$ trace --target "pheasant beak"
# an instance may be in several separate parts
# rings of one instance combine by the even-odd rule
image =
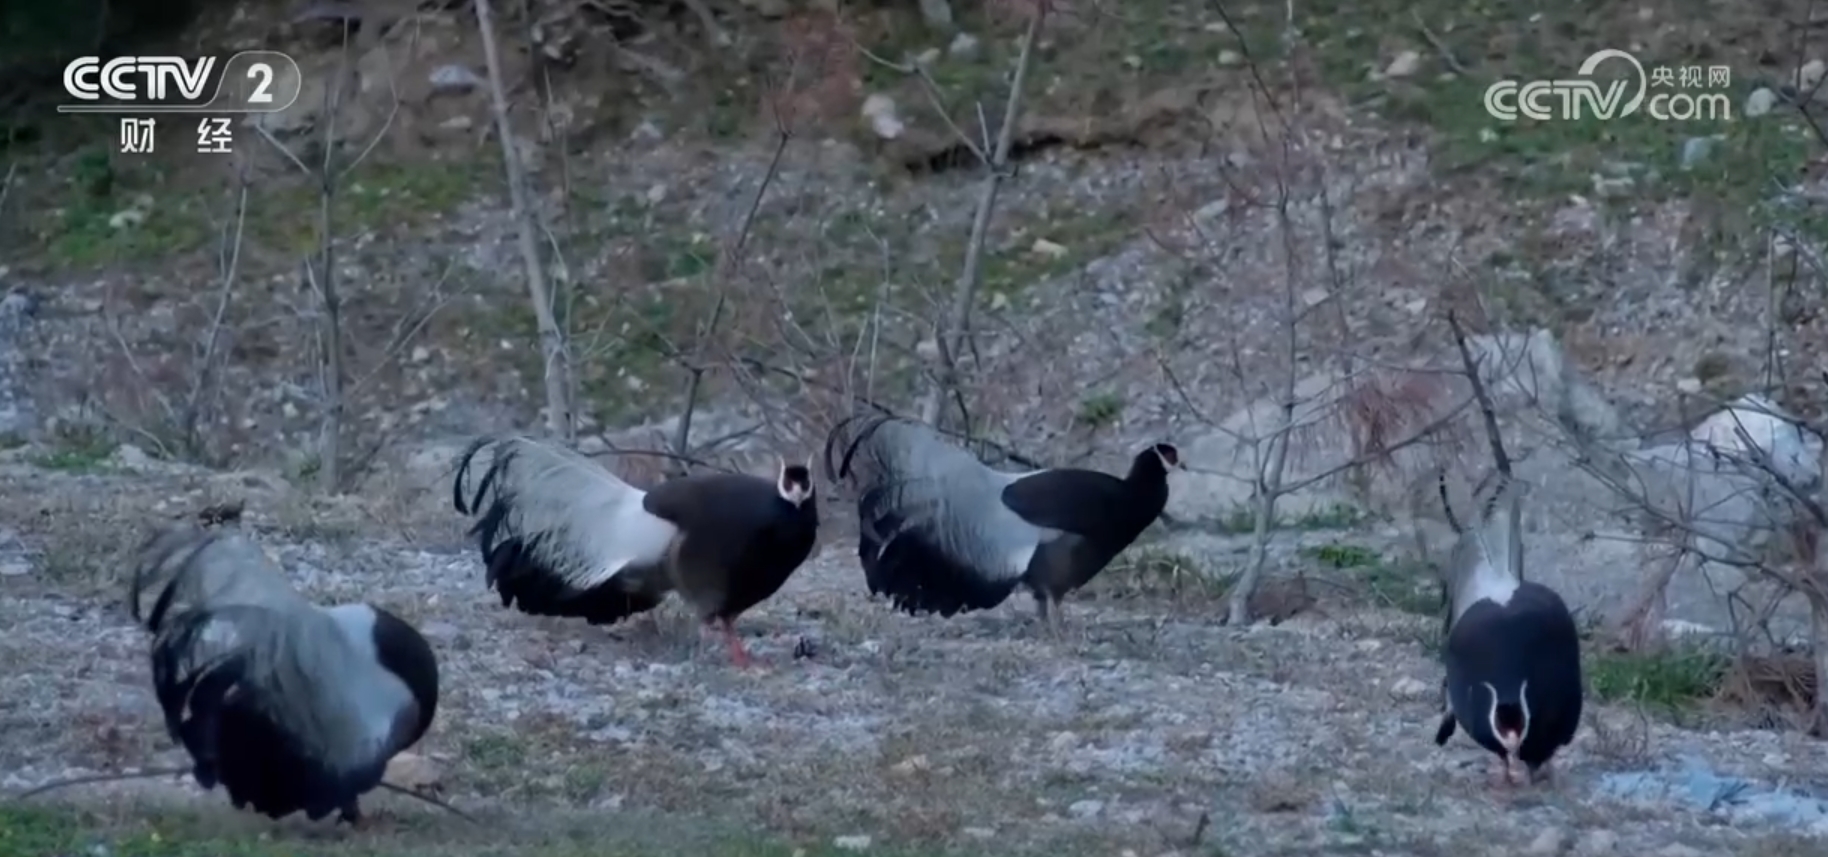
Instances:
[[[1520,733],[1512,731],[1504,731],[1497,734],[1498,741],[1506,752],[1508,756],[1515,757],[1521,745],[1523,738]]]

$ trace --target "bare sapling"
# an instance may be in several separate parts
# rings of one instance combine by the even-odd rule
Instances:
[[[1706,575],[1709,569],[1727,569],[1744,580],[1726,600],[1741,684],[1756,685],[1746,677],[1775,663],[1760,647],[1781,653],[1793,644],[1792,633],[1770,627],[1783,600],[1800,595],[1808,611],[1809,675],[1792,675],[1786,666],[1780,683],[1806,689],[1791,696],[1809,702],[1801,725],[1819,735],[1828,735],[1828,694],[1820,691],[1828,672],[1828,553],[1820,548],[1828,517],[1823,505],[1825,424],[1801,418],[1761,392],[1751,392],[1729,400],[1702,393],[1688,393],[1710,404],[1711,412],[1672,441],[1621,452],[1580,446],[1582,469],[1605,487],[1628,512],[1650,555],[1659,559],[1607,627],[1616,645],[1640,649],[1662,643],[1670,589],[1677,581]],[[1779,278],[1767,267],[1769,295],[1764,338],[1766,390],[1794,389],[1779,359],[1791,334],[1782,318]],[[1771,592],[1762,605],[1752,605],[1740,592],[1755,582]],[[1817,251],[1806,243],[1798,246],[1796,257],[1814,257]],[[1760,694],[1742,702],[1780,702]],[[1828,385],[1828,374],[1814,380]]]
[[[1464,405],[1440,407],[1437,385],[1390,383],[1351,353],[1352,331],[1344,307],[1352,282],[1338,256],[1335,224],[1340,202],[1331,186],[1323,152],[1297,118],[1303,98],[1298,74],[1274,84],[1252,54],[1243,32],[1226,19],[1244,54],[1255,123],[1230,130],[1249,135],[1267,152],[1263,167],[1244,175],[1226,161],[1214,166],[1230,187],[1233,207],[1269,209],[1276,222],[1281,275],[1275,291],[1274,341],[1268,349],[1246,345],[1237,336],[1224,343],[1229,390],[1243,390],[1256,401],[1242,414],[1242,424],[1209,419],[1172,366],[1174,357],[1198,346],[1172,343],[1161,346],[1157,362],[1184,406],[1204,428],[1228,436],[1238,448],[1250,490],[1251,549],[1227,597],[1225,623],[1239,625],[1252,621],[1252,604],[1266,576],[1282,500],[1321,483],[1347,477],[1450,429]],[[1196,246],[1189,251],[1207,260],[1227,257],[1222,232],[1196,215],[1183,218]],[[1351,458],[1292,479],[1290,474],[1314,448],[1351,447]],[[1200,309],[1210,312],[1233,312],[1225,299],[1216,294]],[[1329,370],[1309,378],[1303,373],[1322,365]]]
[[[502,155],[513,213],[518,227],[516,242],[523,264],[530,301],[540,338],[548,432],[564,443],[573,444],[576,438],[573,398],[576,389],[573,382],[569,344],[556,316],[539,247],[539,217],[513,132],[497,47],[490,0],[477,0],[475,8],[487,69],[492,108]]]
[[[1032,0],[1030,14],[1006,100],[1001,125],[994,140],[975,139],[958,127],[944,108],[936,82],[918,63],[894,63],[863,51],[873,61],[919,78],[935,110],[984,169],[960,272],[953,286],[942,317],[934,327],[931,376],[918,408],[921,421],[939,427],[947,399],[955,401],[961,417],[966,413],[958,375],[958,359],[965,346],[971,326],[971,312],[978,293],[986,244],[1001,184],[1009,178],[1010,153],[1019,128],[1024,92],[1035,52],[1049,12],[1050,0]]]
[[[251,159],[244,154],[238,156],[232,217],[224,223],[217,261],[218,283],[206,310],[208,317],[206,329],[195,345],[188,384],[182,396],[175,399],[162,389],[142,363],[119,326],[118,319],[108,319],[110,337],[135,379],[135,389],[156,401],[160,413],[149,423],[116,411],[104,397],[94,401],[107,421],[149,447],[154,453],[167,460],[213,461],[202,429],[214,419],[221,397],[219,369],[224,357],[222,346],[237,288],[251,180]]]
[[[449,299],[443,290],[451,268],[428,288],[420,309],[402,318],[382,351],[381,360],[352,382],[352,367],[347,364],[351,343],[346,339],[343,312],[346,296],[337,249],[337,201],[344,182],[372,153],[390,131],[402,104],[395,75],[388,71],[389,107],[386,117],[372,137],[350,156],[339,120],[346,95],[351,92],[355,70],[350,19],[342,17],[343,37],[333,80],[325,88],[321,111],[320,159],[312,166],[260,124],[253,125],[259,135],[311,182],[317,192],[315,217],[316,251],[300,261],[302,283],[314,302],[316,366],[320,393],[316,480],[319,489],[332,494],[344,490],[352,472],[359,472],[365,464],[349,469],[352,459],[345,447],[350,398],[368,385],[388,363],[393,362]],[[357,459],[364,463],[374,454],[372,450]]]

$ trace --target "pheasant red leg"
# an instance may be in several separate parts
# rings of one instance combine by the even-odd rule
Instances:
[[[725,620],[721,625],[733,663],[740,668],[746,668],[752,666],[754,662],[740,638],[735,632],[731,621]]]

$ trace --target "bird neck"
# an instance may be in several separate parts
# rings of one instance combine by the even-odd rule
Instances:
[[[439,692],[439,678],[436,657],[424,637],[403,620],[390,612],[377,607],[371,607],[375,614],[374,634],[377,659],[382,667],[400,678],[413,695],[418,705],[420,720],[413,737],[414,742],[428,729],[434,716]]]
[[[1166,486],[1167,473],[1159,457],[1151,450],[1145,450],[1134,458],[1125,480],[1129,484],[1143,487]]]

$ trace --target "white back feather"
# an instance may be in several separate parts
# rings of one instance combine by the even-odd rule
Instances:
[[[1456,621],[1474,604],[1482,600],[1489,600],[1500,606],[1506,605],[1522,582],[1521,509],[1521,485],[1513,479],[1502,481],[1480,520],[1461,534],[1445,572],[1452,607],[1450,623]]]
[[[1039,544],[1057,536],[1058,532],[1033,526],[1003,504],[1000,493],[1006,486],[1036,472],[1010,473],[990,469],[964,450],[952,445],[925,425],[892,418],[871,429],[870,421],[855,431],[866,432],[851,463],[858,492],[884,491],[883,504],[903,521],[898,531],[879,534],[885,546],[895,538],[916,535],[964,566],[975,569],[993,581],[1021,577]]]
[[[494,503],[502,503],[507,511],[500,538],[520,538],[571,588],[582,590],[599,586],[626,568],[660,563],[679,530],[671,523],[646,512],[643,503],[646,493],[620,480],[597,463],[570,449],[515,435],[491,441],[480,451],[489,453],[488,467],[470,467],[468,484],[456,487],[469,499],[488,473],[489,488],[472,509],[480,515]]]

